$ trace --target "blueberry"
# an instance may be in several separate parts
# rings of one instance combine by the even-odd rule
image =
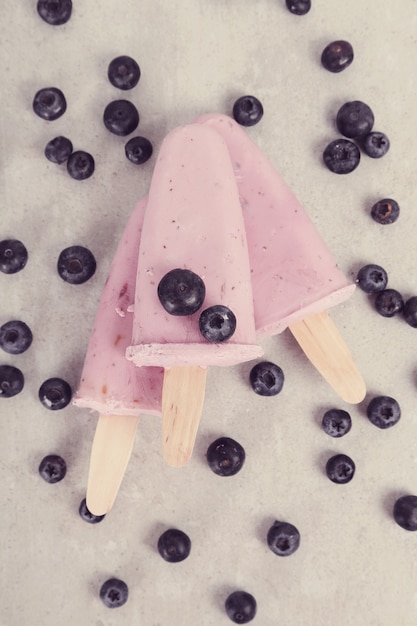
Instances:
[[[84,180],[92,176],[94,172],[95,168],[95,162],[93,156],[89,153],[81,150],[77,150],[79,151],[72,152],[67,161],[67,170],[69,174],[73,179],[78,180]]]
[[[393,512],[393,516],[396,523],[406,530],[413,531],[417,531],[417,496],[413,495],[406,495],[397,499],[394,505]]]
[[[367,416],[371,423],[381,429],[386,429],[392,427],[400,420],[401,414],[401,410],[398,403],[394,398],[387,396],[377,396],[371,400],[367,407]]]
[[[117,100],[109,103],[106,107],[103,116],[103,121],[106,128],[111,132],[119,136],[126,136],[135,130],[139,123],[139,114],[134,104],[126,100]]]
[[[31,345],[33,337],[29,326],[20,320],[13,320],[8,322],[7,322],[0,327],[0,347],[7,353],[16,355],[25,352]]]
[[[60,481],[65,477],[67,469],[65,460],[61,456],[54,454],[47,456],[43,458],[39,466],[38,470],[41,477],[48,483],[52,484],[56,483]]]
[[[248,127],[257,124],[261,119],[263,115],[263,107],[260,101],[256,97],[249,95],[238,98],[234,103],[232,113],[236,122],[243,126]]]
[[[53,121],[59,118],[65,113],[67,106],[65,97],[63,93],[60,89],[53,87],[43,88],[36,93],[33,102],[33,109],[36,114],[43,119],[49,121]]]
[[[72,284],[82,284],[91,278],[94,274],[96,270],[96,262],[92,253],[85,247],[76,245],[66,248],[60,253],[57,264],[57,269],[58,273],[63,280]]]
[[[72,396],[72,390],[69,384],[63,379],[55,377],[56,378],[51,378],[44,381],[39,389],[38,396],[43,406],[50,410],[59,410],[65,407],[70,403]]]
[[[253,390],[258,394],[264,396],[273,396],[278,394],[282,390],[284,382],[284,374],[281,368],[277,365],[271,362],[263,361],[258,363],[251,369],[249,379]]]
[[[414,328],[417,328],[417,296],[413,296],[406,301],[404,305],[403,311],[403,315],[405,320],[408,324]]]
[[[171,563],[175,563],[183,561],[189,556],[191,548],[191,541],[187,534],[180,530],[172,528],[167,530],[163,533],[161,535],[158,540],[157,546],[159,553],[164,560]]]
[[[310,11],[311,7],[311,0],[286,0],[286,6],[290,12],[296,15],[304,15]]]
[[[348,42],[343,40],[339,40],[329,43],[323,50],[321,57],[322,66],[329,71],[333,73],[338,73],[349,67],[352,62],[354,57],[354,53],[352,45]]]
[[[288,556],[294,553],[299,548],[300,542],[300,534],[297,528],[293,525],[289,523],[276,520],[267,533],[267,543],[269,547],[276,555],[283,556]]]
[[[109,65],[107,74],[110,82],[113,86],[122,90],[130,90],[136,86],[140,78],[141,72],[138,64],[134,59],[126,55],[122,55],[112,60]]]
[[[400,211],[400,207],[396,201],[390,198],[386,198],[378,201],[372,206],[371,213],[372,218],[377,222],[384,225],[394,223],[398,219]]]
[[[100,589],[100,598],[107,608],[117,608],[125,604],[128,598],[128,585],[123,581],[116,578],[111,578],[103,583]]]
[[[70,19],[72,11],[72,0],[38,0],[37,7],[38,13],[43,20],[49,24],[55,26],[64,24]]]
[[[145,137],[138,136],[132,138],[126,143],[125,148],[125,152],[127,159],[136,165],[142,164],[149,160],[152,155],[153,151],[153,147],[151,142]]]
[[[63,136],[58,136],[48,142],[45,148],[44,153],[47,159],[52,162],[57,164],[61,164],[67,161],[71,154],[73,150],[73,146],[70,140]]]
[[[225,602],[225,608],[227,615],[232,622],[239,624],[245,624],[253,620],[256,614],[257,608],[257,604],[255,598],[250,593],[240,590],[230,593]]]
[[[350,414],[346,411],[341,409],[330,409],[324,413],[322,420],[322,427],[325,433],[335,438],[341,437],[347,434],[351,429],[352,422]]]
[[[88,510],[85,497],[81,502],[79,508],[79,514],[82,519],[88,523],[92,524],[96,524],[100,522],[105,518],[105,514],[101,515],[95,515]]]
[[[352,101],[344,104],[339,110],[336,117],[336,125],[340,132],[346,137],[353,138],[363,137],[369,133],[370,133],[374,123],[374,114],[368,105],[360,101]]]
[[[386,289],[377,293],[375,300],[374,305],[377,312],[381,315],[385,317],[392,317],[403,310],[404,305],[404,301],[402,296],[397,290],[393,289]]]
[[[28,257],[27,249],[21,241],[13,239],[9,239],[0,241],[0,271],[7,274],[13,274],[23,269],[27,263]]]
[[[173,315],[184,316],[193,314],[202,306],[205,296],[205,285],[201,278],[196,274],[190,270],[177,268],[167,273],[161,280],[158,286],[158,296],[162,305],[167,312]]]
[[[214,473],[222,477],[235,475],[241,470],[245,461],[245,450],[238,442],[228,437],[220,437],[211,443],[207,450],[207,461],[210,468]]]
[[[206,309],[200,314],[199,323],[200,332],[207,341],[216,343],[225,341],[231,338],[235,331],[236,327],[236,318],[233,312],[228,307],[221,305],[215,305]]]
[[[351,481],[355,472],[355,464],[351,458],[344,454],[337,454],[328,459],[326,466],[326,474],[331,481],[338,484],[344,484]]]
[[[17,368],[13,366],[5,365],[0,365],[0,398],[9,398],[16,395],[21,392],[24,386],[24,377],[21,371]]]
[[[364,151],[369,157],[374,158],[380,158],[384,156],[388,151],[390,147],[390,142],[387,136],[382,132],[374,131],[369,133],[364,137],[362,145]]]
[[[327,168],[334,173],[339,174],[346,174],[350,173],[356,169],[360,162],[360,151],[356,144],[349,140],[341,138],[328,143],[323,153],[323,161]]]
[[[357,275],[357,284],[365,293],[372,294],[382,291],[386,288],[388,281],[388,275],[384,268],[375,264],[367,264],[360,269]]]

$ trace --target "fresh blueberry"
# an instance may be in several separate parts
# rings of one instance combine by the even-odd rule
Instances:
[[[100,598],[107,608],[116,608],[120,607],[126,603],[128,598],[128,585],[123,581],[116,578],[111,578],[103,583],[100,589]]]
[[[72,396],[72,390],[69,384],[63,379],[55,377],[56,378],[50,378],[43,382],[38,392],[39,398],[43,406],[50,410],[59,410],[65,407],[70,403]]]
[[[357,279],[356,281],[358,285],[365,293],[372,294],[382,291],[386,288],[388,281],[388,275],[384,268],[375,264],[367,264],[360,269],[357,275]]]
[[[31,345],[33,337],[29,326],[20,320],[13,320],[8,322],[7,322],[0,327],[0,347],[7,353],[16,355],[25,352]]]
[[[374,131],[369,133],[364,137],[362,145],[364,151],[369,157],[374,158],[380,158],[384,156],[388,151],[390,147],[390,142],[387,136],[382,132]]]
[[[343,40],[339,40],[329,43],[323,50],[321,57],[322,66],[329,71],[333,73],[338,73],[349,67],[352,62],[354,57],[354,53],[352,45],[348,42]]]
[[[70,140],[63,136],[58,136],[48,142],[45,148],[44,152],[47,159],[52,162],[57,164],[61,164],[67,161],[71,154],[73,150],[73,146]]]
[[[273,396],[278,394],[282,390],[284,382],[284,374],[281,368],[277,365],[271,362],[263,361],[258,363],[251,369],[249,377],[252,388],[257,394],[264,396]]]
[[[260,101],[256,97],[249,95],[238,98],[234,103],[232,113],[236,122],[241,125],[247,127],[257,124],[261,119],[263,115],[263,107]]]
[[[196,274],[190,270],[177,268],[167,273],[161,280],[158,286],[158,296],[162,305],[167,312],[173,315],[182,316],[191,315],[201,308],[205,297],[205,285],[201,278]]]
[[[228,437],[221,437],[211,443],[207,450],[207,461],[210,468],[214,473],[222,477],[235,475],[241,470],[245,461],[245,450],[238,442]]]
[[[346,174],[350,173],[356,169],[360,162],[360,151],[356,144],[347,139],[340,138],[329,143],[326,147],[323,153],[323,161],[327,168],[334,173],[339,174]]]
[[[38,468],[40,476],[48,483],[52,484],[56,483],[60,481],[65,477],[67,469],[65,460],[61,456],[54,454],[47,456],[43,458]]]
[[[344,454],[337,454],[328,459],[326,466],[326,474],[331,481],[338,484],[344,484],[351,481],[355,472],[355,464],[351,458]]]
[[[297,528],[293,525],[289,523],[276,520],[267,533],[267,543],[269,547],[276,555],[283,556],[288,556],[294,553],[299,548],[300,542],[300,534]]]
[[[13,366],[5,365],[0,365],[0,398],[9,398],[16,395],[21,392],[24,386],[24,377],[21,371],[17,368]]]
[[[368,105],[360,101],[352,101],[344,104],[339,110],[336,117],[336,124],[338,129],[345,137],[352,138],[364,137],[366,135],[371,132],[374,122],[374,114]]]
[[[374,303],[376,311],[381,315],[385,317],[392,317],[403,310],[404,305],[404,301],[402,296],[397,290],[393,289],[386,289],[377,293]]]
[[[36,93],[33,102],[33,109],[36,114],[43,119],[49,121],[53,121],[59,118],[65,113],[67,106],[66,100],[64,94],[60,89],[53,87],[43,88]]]
[[[352,422],[350,414],[346,411],[341,409],[330,409],[324,413],[322,420],[322,427],[325,433],[332,437],[337,438],[341,437],[347,434],[351,429]]]
[[[58,273],[63,280],[72,284],[82,284],[91,278],[94,274],[96,270],[96,261],[92,253],[86,247],[75,245],[77,246],[71,246],[65,249],[60,253],[57,264],[57,269]]]
[[[159,553],[164,560],[171,563],[175,563],[183,561],[189,556],[191,548],[191,541],[187,534],[180,530],[172,528],[167,530],[159,537],[157,545]]]
[[[417,531],[417,496],[413,495],[406,495],[397,499],[394,505],[393,511],[393,515],[395,522],[404,529],[411,531]]]
[[[101,515],[95,515],[88,510],[85,497],[81,502],[79,508],[79,514],[82,519],[88,523],[92,524],[96,524],[100,522],[105,518],[105,514]]]
[[[145,137],[138,136],[132,138],[126,143],[125,148],[125,152],[127,159],[136,165],[142,164],[149,160],[152,155],[153,151],[153,147],[151,142]]]
[[[403,315],[405,320],[408,324],[414,328],[417,328],[417,296],[413,296],[406,301],[404,305],[403,311]]]
[[[0,241],[0,271],[7,274],[12,274],[18,272],[24,268],[28,259],[28,253],[26,248],[21,241],[13,239],[9,239]]]
[[[199,323],[200,332],[207,341],[217,343],[225,341],[231,338],[235,331],[236,327],[236,318],[233,312],[227,307],[223,305],[215,305],[206,309],[200,314]]]
[[[43,20],[49,24],[55,26],[64,24],[70,19],[72,11],[72,0],[38,0],[37,7],[38,13]]]
[[[286,5],[288,9],[292,14],[299,15],[304,15],[310,11],[311,7],[311,0],[286,0]]]
[[[372,218],[377,222],[384,225],[394,223],[398,219],[400,211],[400,207],[396,201],[390,198],[386,198],[378,201],[372,206],[371,213]]]
[[[106,107],[103,116],[103,121],[106,128],[111,132],[119,136],[126,136],[135,130],[139,123],[139,114],[134,104],[126,100],[117,100],[109,103]]]
[[[78,180],[84,180],[92,176],[94,172],[95,168],[95,162],[93,156],[89,153],[81,150],[77,150],[79,151],[72,152],[67,161],[67,170],[69,174],[73,179]]]
[[[371,400],[367,407],[367,416],[371,423],[381,429],[387,429],[397,424],[401,416],[401,410],[398,402],[394,398],[387,396],[377,396]]]
[[[232,622],[239,624],[245,624],[253,620],[256,614],[257,608],[257,604],[255,598],[250,593],[240,590],[230,593],[225,602],[225,607],[226,613]]]
[[[110,82],[113,86],[122,90],[130,90],[136,86],[140,78],[141,72],[138,64],[134,59],[126,55],[122,55],[112,60],[109,65],[107,74]]]

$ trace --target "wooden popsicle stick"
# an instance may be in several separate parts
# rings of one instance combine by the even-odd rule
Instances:
[[[205,391],[207,368],[200,366],[179,366],[165,369],[162,396],[162,441],[163,455],[168,464],[175,467],[180,467],[186,464],[191,457],[203,407]]]
[[[354,362],[351,354],[343,338],[326,311],[310,316],[289,326],[290,330],[306,355],[311,362],[340,397],[348,403],[357,404],[364,399],[366,392],[365,384],[361,375]]]
[[[95,515],[105,515],[111,510],[117,495],[130,458],[139,420],[139,416],[100,415],[96,429],[91,452],[86,498],[87,509]]]

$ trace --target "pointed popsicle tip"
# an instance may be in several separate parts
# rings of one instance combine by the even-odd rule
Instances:
[[[360,375],[358,375],[355,380],[353,384],[348,388],[343,390],[341,396],[344,401],[350,404],[358,404],[363,401],[366,395],[366,386],[364,381]]]
[[[110,511],[113,505],[113,502],[105,502],[100,498],[95,498],[93,493],[92,495],[87,489],[86,500],[86,505],[89,512],[94,515],[97,516],[107,515]]]

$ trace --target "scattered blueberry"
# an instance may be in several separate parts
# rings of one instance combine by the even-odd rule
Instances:
[[[239,590],[230,594],[225,601],[225,608],[227,615],[232,622],[239,624],[245,624],[253,620],[256,614],[257,608],[257,604],[255,598],[250,593]]]
[[[286,0],[286,5],[288,9],[292,14],[299,15],[304,15],[310,11],[311,7],[311,0]]]
[[[57,269],[58,273],[63,280],[72,284],[82,284],[91,278],[94,274],[96,270],[96,261],[92,253],[86,248],[78,245],[66,248],[60,253],[57,264]]]
[[[80,150],[71,153],[67,161],[67,170],[69,174],[73,179],[78,180],[84,180],[92,176],[94,172],[95,168],[95,162],[93,157],[90,153]]]
[[[393,512],[393,516],[396,523],[406,530],[413,531],[417,531],[417,496],[413,495],[406,495],[397,499],[394,505]]]
[[[276,555],[283,556],[288,556],[294,553],[299,548],[300,542],[300,534],[297,528],[293,525],[289,523],[276,520],[267,533],[267,542],[269,547]]]
[[[347,434],[351,429],[352,422],[350,414],[346,411],[341,409],[330,409],[324,413],[322,420],[322,427],[325,433],[332,437],[337,438],[341,437]]]
[[[33,337],[29,326],[20,320],[13,320],[8,322],[7,322],[0,327],[0,347],[7,353],[16,355],[25,352],[31,345]]]
[[[245,450],[238,442],[228,437],[221,437],[211,443],[207,450],[207,461],[210,468],[214,473],[222,477],[235,475],[241,470],[245,461]]]
[[[413,296],[406,301],[404,305],[403,311],[403,315],[405,320],[408,324],[414,328],[417,328],[417,296]]]
[[[16,395],[21,392],[24,386],[24,377],[21,371],[17,368],[13,366],[7,365],[0,365],[0,398],[9,398]]]
[[[201,278],[196,274],[190,270],[177,268],[167,273],[161,280],[158,286],[158,296],[162,305],[167,312],[173,315],[183,316],[192,314],[202,307],[205,296],[205,285]]]
[[[323,50],[321,57],[322,66],[329,71],[333,73],[339,73],[348,67],[352,63],[354,56],[353,46],[349,42],[342,40],[338,40],[330,43]]]
[[[64,24],[70,19],[72,11],[72,0],[38,0],[37,5],[37,9],[38,13],[43,20],[49,24],[55,26]]]
[[[107,608],[116,608],[120,607],[126,603],[128,598],[128,585],[123,581],[116,578],[111,578],[104,582],[100,589],[100,598]]]
[[[64,94],[60,89],[53,87],[43,88],[36,93],[33,102],[33,109],[36,114],[43,119],[49,121],[53,121],[59,118],[65,113],[67,106],[66,100]]]
[[[139,114],[134,104],[126,100],[116,100],[109,103],[106,107],[103,116],[103,121],[106,128],[111,132],[119,136],[126,136],[135,130],[139,123]]]
[[[328,144],[323,153],[323,161],[327,168],[334,173],[339,174],[346,174],[350,173],[356,169],[360,162],[360,151],[356,144],[347,139],[340,138],[333,141]]]
[[[396,201],[390,198],[386,198],[378,201],[372,206],[371,213],[372,218],[377,222],[384,225],[394,223],[398,219],[400,211],[400,207]]]
[[[23,269],[27,263],[28,257],[27,249],[21,241],[13,239],[9,239],[0,241],[0,271],[7,274],[13,274]]]
[[[67,161],[71,154],[73,150],[73,146],[70,140],[63,136],[58,136],[48,142],[45,148],[44,153],[47,159],[52,162],[57,164],[61,164]]]
[[[51,378],[44,381],[39,389],[38,395],[43,406],[50,410],[59,410],[65,407],[70,403],[72,396],[72,390],[69,384],[63,379],[55,377],[56,378]]]
[[[54,454],[47,456],[43,458],[39,466],[39,473],[42,478],[48,483],[52,484],[56,483],[60,481],[65,477],[67,469],[65,460],[61,456]]]
[[[331,481],[338,484],[344,484],[351,481],[355,472],[355,464],[351,458],[344,454],[337,454],[328,459],[326,466],[326,474]]]
[[[271,362],[263,361],[258,363],[251,369],[249,379],[253,390],[258,394],[264,396],[273,396],[278,394],[282,390],[284,382],[284,374],[281,368],[277,365]]]
[[[374,303],[376,311],[381,315],[385,317],[392,317],[403,310],[404,305],[404,301],[402,296],[397,290],[393,289],[386,289],[377,293]]]
[[[355,138],[362,137],[370,133],[374,123],[374,114],[368,105],[360,101],[352,101],[344,104],[339,110],[336,117],[336,125],[340,132],[345,136],[351,138]]]
[[[136,165],[142,164],[149,160],[152,155],[153,151],[153,147],[151,142],[145,137],[138,136],[132,138],[126,143],[125,148],[125,152],[127,159]]]
[[[257,124],[261,119],[263,115],[263,107],[261,102],[256,97],[249,95],[238,98],[234,103],[232,113],[236,122],[243,126],[248,127]]]
[[[200,314],[199,323],[200,332],[207,341],[216,343],[225,341],[231,338],[235,331],[236,327],[236,318],[233,312],[227,307],[223,305],[215,305],[206,309]]]
[[[388,281],[388,275],[384,268],[375,264],[367,264],[360,269],[357,275],[357,284],[365,293],[372,294],[382,291],[386,288]]]
[[[377,396],[371,400],[367,407],[367,416],[371,423],[381,429],[386,429],[392,427],[400,420],[401,414],[401,410],[398,403],[394,398],[387,396]]]
[[[88,510],[85,497],[81,502],[79,508],[79,514],[82,519],[88,523],[92,524],[96,524],[100,522],[104,519],[105,515],[95,515]]]
[[[138,63],[133,58],[123,55],[112,60],[109,65],[107,74],[110,82],[113,86],[122,90],[130,90],[136,86],[140,78],[141,72]]]
[[[390,142],[387,136],[383,132],[373,131],[366,135],[363,140],[362,146],[364,151],[369,157],[374,158],[380,158],[384,156],[388,151],[390,147]]]
[[[191,541],[187,534],[180,530],[171,528],[167,530],[159,537],[157,546],[159,553],[164,560],[171,563],[175,563],[183,561],[189,556],[191,548]]]

